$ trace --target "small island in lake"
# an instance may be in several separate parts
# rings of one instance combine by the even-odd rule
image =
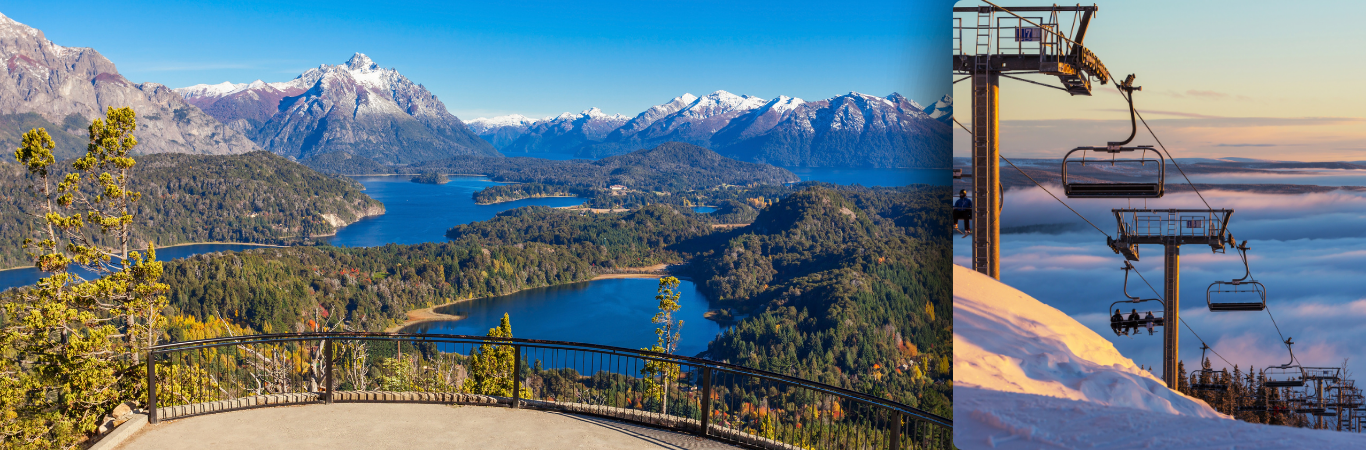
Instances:
[[[448,183],[450,180],[445,174],[433,172],[427,172],[415,176],[411,178],[411,181],[416,183],[433,184],[439,185]]]

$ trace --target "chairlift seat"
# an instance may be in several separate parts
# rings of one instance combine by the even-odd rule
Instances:
[[[1210,311],[1226,312],[1229,311],[1261,311],[1265,309],[1265,304],[1253,302],[1245,303],[1227,302],[1225,303],[1211,303],[1209,306]]]
[[[1207,289],[1207,304],[1211,312],[1250,311],[1264,311],[1266,306],[1266,291],[1264,285],[1256,281],[1220,281],[1213,282]],[[1236,302],[1226,301],[1218,301],[1217,297],[1226,297],[1230,295],[1243,295],[1245,300],[1249,295],[1261,301],[1240,301]]]
[[[1163,185],[1159,183],[1069,183],[1064,186],[1065,195],[1070,198],[1161,198],[1163,194]]]
[[[1268,380],[1264,382],[1264,386],[1269,387],[1300,387],[1304,386],[1304,381],[1297,379],[1292,379],[1290,380]]]
[[[1165,158],[1149,144],[1144,146],[1130,147],[1107,146],[1103,147],[1077,147],[1064,156],[1061,169],[1061,177],[1065,195],[1069,198],[1128,198],[1137,199],[1160,198],[1164,195],[1165,175]],[[1125,181],[1105,182],[1075,181],[1069,180],[1068,168],[1070,164],[1078,164],[1084,167],[1087,163],[1100,164],[1119,164],[1130,165],[1136,163],[1143,165],[1151,162],[1156,164],[1155,179],[1139,182]],[[1096,159],[1089,159],[1085,156],[1087,152],[1109,153],[1113,156],[1129,152],[1137,152],[1138,157],[1106,160]],[[1074,158],[1073,153],[1082,152],[1080,160]]]

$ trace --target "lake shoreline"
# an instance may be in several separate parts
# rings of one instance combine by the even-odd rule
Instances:
[[[466,319],[464,315],[451,315],[434,312],[437,309],[475,300],[506,296],[529,290],[571,284],[613,279],[655,279],[666,276],[672,276],[682,279],[688,279],[688,277],[670,273],[667,268],[673,264],[659,264],[651,266],[636,268],[625,268],[625,272],[601,274],[595,276],[591,279],[556,285],[529,287],[497,295],[457,300],[452,302],[408,311],[404,314],[408,317],[402,324],[391,326],[385,329],[386,333],[401,332],[413,326],[428,322],[445,321],[456,321]]]
[[[291,246],[284,245],[238,242],[190,242],[188,243],[182,243],[171,245],[155,247],[157,250],[194,245],[244,245],[260,247],[286,248]],[[37,266],[31,264],[4,268],[0,268],[0,272],[15,270],[33,268]],[[137,249],[137,251],[142,252],[142,249]]]
[[[531,196],[521,197],[515,199],[501,200],[495,202],[481,203],[477,202],[474,204],[484,206],[512,202],[530,199],[549,198],[579,198],[575,195],[535,195]]]

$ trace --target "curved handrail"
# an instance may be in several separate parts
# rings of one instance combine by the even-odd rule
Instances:
[[[276,343],[333,339],[381,341],[406,340],[437,343],[450,343],[469,342],[599,351],[605,353],[628,355],[650,360],[673,363],[686,363],[692,366],[703,367],[788,383],[804,388],[852,399],[900,412],[926,422],[952,430],[952,420],[897,402],[842,388],[771,372],[699,358],[675,355],[665,353],[586,343],[519,338],[493,338],[485,336],[415,333],[345,332],[304,332],[249,335],[206,339],[156,345],[150,348],[150,356],[188,350],[262,343]]]

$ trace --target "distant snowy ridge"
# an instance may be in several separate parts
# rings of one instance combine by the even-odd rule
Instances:
[[[466,121],[466,125],[477,134],[494,131],[499,128],[508,127],[525,127],[535,124],[538,120],[518,114],[510,114],[512,115],[499,116],[488,118],[479,118]],[[548,120],[548,118],[539,120]]]
[[[1073,449],[1078,448],[1129,449],[1207,449],[1366,448],[1366,435],[1245,423],[1214,411],[1205,403],[1168,389],[1163,382],[1119,353],[1110,342],[1060,311],[994,279],[956,264],[953,269],[954,443],[961,449]]]
[[[594,109],[575,115],[568,113],[546,119],[532,120],[520,115],[476,119],[468,122],[471,130],[507,154],[551,153],[571,153],[581,157],[595,158],[616,155],[673,141],[701,146],[740,160],[790,166],[867,167],[948,167],[945,149],[951,141],[945,112],[931,116],[928,109],[896,92],[884,97],[853,92],[814,102],[782,95],[771,100],[719,90],[702,96],[686,93],[631,117],[616,115],[599,121],[579,123]],[[946,95],[936,106],[950,100]]]

